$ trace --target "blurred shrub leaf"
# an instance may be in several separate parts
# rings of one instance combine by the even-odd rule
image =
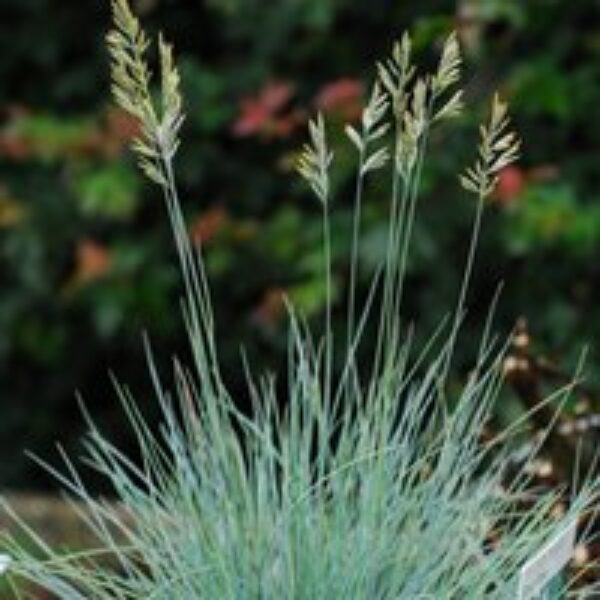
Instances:
[[[141,184],[140,179],[136,172],[127,166],[116,163],[101,166],[95,165],[88,165],[75,171],[73,183],[79,205],[83,214],[90,217],[97,216],[115,219],[129,219],[138,207]]]

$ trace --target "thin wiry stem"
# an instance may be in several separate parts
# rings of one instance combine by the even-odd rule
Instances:
[[[324,390],[323,394],[327,403],[331,401],[333,364],[334,352],[334,343],[332,325],[333,296],[332,295],[332,272],[331,235],[331,229],[329,213],[329,203],[325,202],[323,205],[323,216],[322,220],[323,228],[324,267],[326,291],[325,330],[325,337]]]
[[[458,334],[464,315],[466,298],[471,279],[481,228],[486,196],[480,195],[477,201],[476,211],[472,227],[468,250],[462,279],[451,330],[449,336],[450,340],[445,367],[443,371],[442,381],[446,380],[448,375],[451,359]]]
[[[364,147],[360,149],[358,164],[359,164],[355,187],[353,217],[352,235],[350,263],[347,326],[347,351],[350,352],[354,335],[356,293],[359,264],[360,233],[362,216],[362,200],[365,176],[363,169],[365,158],[366,150]]]
[[[391,286],[393,290],[392,313],[397,319],[400,314],[409,253],[410,244],[412,237],[419,194],[419,189],[429,137],[433,104],[433,97],[427,108],[425,124],[422,138],[420,142],[414,169],[414,173],[407,185],[407,196],[408,214],[396,240],[397,246],[394,252],[399,252],[400,260],[396,275],[396,284]],[[398,247],[402,240],[402,248]]]
[[[379,323],[372,369],[372,381],[376,380],[375,374],[379,374],[385,346],[389,338],[389,326],[390,306],[393,283],[394,262],[393,253],[396,238],[400,226],[407,197],[406,183],[403,188],[402,198],[399,199],[400,185],[402,178],[396,167],[396,163],[394,159],[392,171],[392,185],[390,207],[390,222],[388,228],[384,275],[383,282],[383,292],[382,307],[379,317]],[[394,156],[397,154],[400,135],[400,124],[396,118],[395,122],[394,141],[395,145]]]

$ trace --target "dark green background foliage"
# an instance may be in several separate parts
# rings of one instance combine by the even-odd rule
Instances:
[[[472,111],[432,139],[409,275],[406,314],[427,334],[454,304],[473,207],[456,186],[456,172],[470,159],[483,100],[497,87],[508,100],[525,141],[522,164],[503,174],[500,188],[487,213],[470,300],[472,311],[458,362],[466,369],[476,335],[499,280],[506,280],[497,328],[506,334],[519,315],[527,316],[537,339],[569,366],[584,343],[600,338],[599,284],[600,182],[597,136],[600,131],[600,38],[597,1],[517,0],[397,2],[389,0],[140,0],[136,5],[150,31],[161,28],[177,49],[188,113],[178,173],[193,235],[204,240],[217,310],[224,367],[233,388],[241,391],[239,352],[242,339],[252,360],[275,368],[285,344],[281,293],[287,293],[315,320],[324,301],[321,267],[319,209],[291,174],[294,154],[300,145],[307,115],[320,107],[327,112],[338,160],[334,217],[335,286],[340,297],[344,291],[352,191],[352,151],[341,135],[342,117],[356,115],[361,81],[366,87],[374,60],[387,52],[393,40],[408,27],[426,64],[449,30],[458,28],[467,59],[466,88]],[[166,370],[173,352],[186,353],[178,306],[179,282],[162,203],[155,190],[143,181],[124,148],[136,126],[110,107],[104,35],[109,21],[108,0],[1,0],[0,13],[0,486],[48,485],[23,455],[24,447],[45,455],[56,439],[75,446],[83,428],[73,391],[80,389],[91,412],[127,447],[130,443],[107,374],[109,368],[132,386],[146,414],[155,411],[146,373],[140,332],[150,331],[159,362]],[[361,263],[365,284],[383,250],[387,194],[384,182],[370,187]],[[589,369],[595,378],[600,362],[593,351]]]

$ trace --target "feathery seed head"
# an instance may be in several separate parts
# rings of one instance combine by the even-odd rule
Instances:
[[[182,102],[179,86],[180,82],[179,75],[173,60],[172,48],[159,36],[159,49],[161,84],[160,111],[154,104],[150,90],[152,75],[146,60],[146,53],[149,46],[149,40],[141,28],[138,20],[133,14],[126,0],[112,0],[112,9],[114,29],[107,34],[107,43],[111,59],[112,93],[118,105],[140,121],[141,135],[132,142],[132,149],[137,156],[140,167],[151,180],[161,185],[165,184],[164,164],[171,161],[177,150],[179,143],[178,134],[183,121]]]
[[[392,57],[384,62],[377,63],[377,68],[380,81],[392,100],[392,108],[397,119],[400,119],[405,109],[407,98],[406,98],[408,86],[415,75],[415,68],[411,63],[412,44],[409,34],[405,32],[400,41],[395,44],[392,51]]]
[[[384,121],[389,104],[386,94],[377,80],[374,85],[368,102],[363,112],[361,121],[362,129],[361,134],[351,125],[346,125],[345,132],[361,155],[360,175],[365,175],[369,172],[377,170],[386,165],[389,159],[388,149],[384,146],[372,151],[369,147],[371,143],[379,140],[388,132],[390,124]]]
[[[437,96],[459,81],[460,77],[460,68],[462,63],[462,59],[456,31],[453,31],[446,40],[443,49],[436,74],[432,77],[432,89],[435,96]]]
[[[315,194],[324,205],[328,204],[329,194],[329,168],[333,159],[333,154],[329,149],[327,145],[324,119],[320,112],[316,119],[309,122],[309,131],[310,141],[304,147],[296,167],[300,175],[309,183]]]
[[[507,106],[496,93],[493,98],[489,123],[480,127],[480,143],[478,149],[478,156],[474,165],[466,170],[464,174],[460,176],[460,181],[464,189],[484,197],[489,196],[496,186],[498,179],[497,175],[500,170],[516,161],[519,157],[520,140],[515,132],[510,130],[510,120],[507,113]]]

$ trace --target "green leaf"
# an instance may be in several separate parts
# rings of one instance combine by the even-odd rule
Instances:
[[[138,174],[127,166],[116,164],[99,167],[84,168],[75,175],[73,185],[82,213],[87,216],[98,216],[111,219],[126,220],[130,218],[138,207],[141,183]]]

